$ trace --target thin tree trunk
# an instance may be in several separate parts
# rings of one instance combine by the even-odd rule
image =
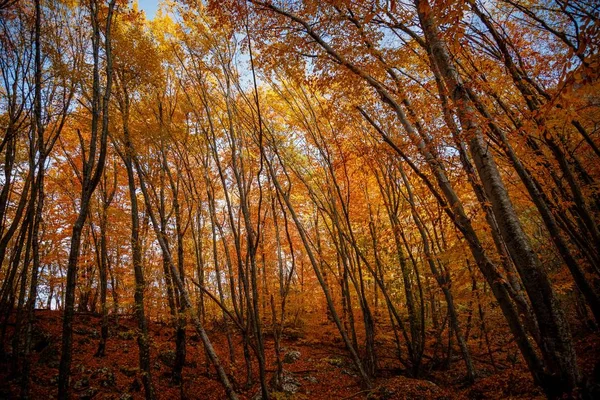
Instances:
[[[84,161],[81,200],[78,215],[72,230],[67,269],[67,281],[65,289],[64,312],[62,334],[61,358],[59,367],[58,400],[67,400],[72,352],[72,346],[73,334],[72,327],[74,316],[75,292],[78,263],[80,252],[82,231],[89,211],[90,200],[103,172],[107,150],[108,122],[108,106],[111,94],[112,74],[111,39],[110,33],[115,0],[110,0],[104,32],[105,40],[106,75],[106,88],[101,96],[99,67],[100,49],[100,33],[98,3],[94,0],[90,0],[90,11],[93,29],[92,41],[94,62],[93,73],[92,116],[90,146],[88,152],[88,159]],[[98,126],[101,121],[100,133]],[[96,151],[98,155],[96,160]]]
[[[542,338],[542,351],[551,379],[543,379],[542,384],[549,396],[557,396],[564,392],[572,392],[579,383],[580,378],[569,327],[562,309],[549,281],[520,224],[492,155],[487,149],[481,129],[474,120],[474,108],[460,77],[453,65],[444,42],[441,38],[430,7],[427,0],[416,0],[420,21],[433,57],[451,92],[463,130],[471,136],[468,140],[469,148],[487,195],[490,200],[504,240],[521,276],[536,315]]]

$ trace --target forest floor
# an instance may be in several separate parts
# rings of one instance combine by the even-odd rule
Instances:
[[[473,354],[480,377],[474,385],[465,385],[463,365],[458,353],[454,355],[450,366],[425,362],[426,378],[416,379],[404,377],[391,343],[378,343],[379,375],[372,391],[363,391],[333,324],[317,323],[312,326],[294,329],[281,341],[286,356],[284,367],[292,393],[273,393],[276,399],[502,399],[510,398],[541,399],[544,395],[534,385],[522,362],[518,361],[512,346],[499,346],[493,350],[496,369],[492,367],[488,353]],[[100,318],[90,314],[77,314],[75,321],[71,386],[74,399],[117,399],[124,400],[144,398],[138,367],[138,352],[135,337],[135,321],[129,317],[120,317],[118,321],[112,320],[105,358],[94,357],[99,337]],[[61,315],[58,311],[38,310],[31,359],[31,394],[33,399],[55,399],[57,392],[58,365],[60,357]],[[207,372],[204,351],[197,335],[190,328],[188,332],[187,363],[183,372],[184,379],[183,390],[188,399],[224,399],[225,395],[212,368]],[[150,323],[151,350],[153,379],[159,399],[176,399],[182,397],[181,387],[172,383],[170,366],[174,361],[174,331],[167,324]],[[240,341],[234,336],[237,362],[233,365],[224,362],[225,368],[234,379],[238,393],[242,399],[255,399],[259,391],[258,383],[247,388],[245,365]],[[589,334],[577,339],[577,349],[584,372],[590,373],[600,356],[600,340],[597,335]],[[0,398],[18,398],[19,379],[9,376],[9,357],[4,357],[0,362]],[[228,360],[226,334],[214,327],[208,333],[222,361]],[[266,348],[269,377],[274,374],[275,358],[273,337],[266,334]]]

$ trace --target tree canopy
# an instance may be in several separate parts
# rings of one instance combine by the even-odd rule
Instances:
[[[0,377],[6,378],[6,396],[41,397],[39,360],[51,346],[56,353],[50,392],[65,400],[83,388],[73,376],[98,379],[98,374],[85,372],[80,355],[96,356],[95,366],[124,351],[116,343],[129,333],[136,339],[136,368],[129,376],[146,399],[172,398],[161,390],[165,376],[181,398],[330,398],[328,394],[308,393],[296,379],[294,346],[335,342],[354,386],[349,397],[394,398],[402,394],[385,389],[393,376],[430,380],[472,395],[482,380],[498,381],[512,367],[534,394],[555,398],[593,398],[599,394],[600,320],[600,7],[594,0],[319,0],[182,0],[161,2],[153,19],[128,0],[0,0],[0,225]],[[93,351],[82,349],[80,317],[93,315]],[[173,353],[165,375],[159,371],[163,345]],[[512,396],[514,388],[497,386],[488,393],[493,398]],[[115,393],[128,390],[113,376],[106,386]],[[203,373],[221,386],[200,385],[193,378]],[[40,328],[55,332],[40,342]]]

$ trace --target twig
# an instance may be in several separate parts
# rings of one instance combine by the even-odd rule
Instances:
[[[245,334],[246,332],[245,328],[241,325],[241,324],[227,309],[212,293],[202,286],[192,278],[188,278],[191,282],[206,294],[223,310],[236,325],[241,332]]]
[[[357,396],[365,393],[369,393],[373,391],[373,389],[367,389],[355,393],[347,397],[342,398],[341,400],[347,400],[353,398]]]

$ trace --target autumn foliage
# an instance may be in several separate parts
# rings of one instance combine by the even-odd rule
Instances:
[[[0,397],[292,399],[326,398],[597,398],[600,394],[600,9],[594,0],[444,0],[164,1],[152,20],[129,0],[0,0],[0,236]]]

